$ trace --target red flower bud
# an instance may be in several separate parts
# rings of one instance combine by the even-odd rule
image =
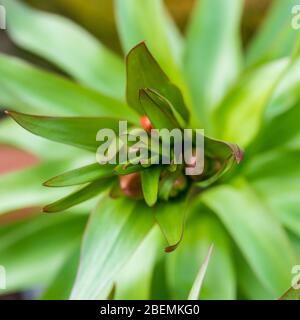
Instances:
[[[141,182],[141,178],[139,173],[133,173],[131,174],[126,175],[122,176],[119,176],[120,182],[120,187],[123,193],[124,194],[129,198],[136,200],[142,199],[143,198]]]
[[[146,132],[150,133],[152,129],[154,129],[151,123],[151,122],[147,116],[142,116],[140,119],[140,123],[142,127],[143,127]]]

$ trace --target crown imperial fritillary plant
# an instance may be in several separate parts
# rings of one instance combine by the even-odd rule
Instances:
[[[0,183],[0,213],[27,207],[42,207],[45,213],[14,224],[0,227],[0,260],[11,272],[7,287],[11,291],[43,287],[43,299],[106,299],[115,287],[115,299],[186,299],[209,246],[214,242],[214,248],[200,295],[201,299],[277,298],[290,287],[291,269],[299,260],[300,227],[298,198],[300,169],[298,162],[299,148],[299,107],[300,65],[298,43],[299,34],[290,27],[290,13],[294,0],[275,1],[262,27],[248,48],[242,49],[239,34],[243,0],[197,0],[185,36],[179,33],[160,0],[115,0],[115,8],[120,37],[126,58],[124,62],[80,27],[65,18],[36,10],[16,0],[1,1],[7,10],[8,34],[17,45],[51,62],[70,77],[43,70],[21,60],[4,54],[0,54],[0,103],[7,108],[12,119],[5,119],[0,125],[0,141],[30,151],[40,157],[40,163],[33,168],[3,176]],[[98,130],[105,127],[117,133],[120,121],[128,121],[129,131],[143,129],[150,135],[151,129],[204,129],[204,171],[196,176],[185,175],[185,168],[194,168],[196,148],[188,161],[178,165],[174,160],[168,165],[152,164],[97,164],[95,156],[99,143],[96,138]],[[199,292],[194,284],[192,292]]]

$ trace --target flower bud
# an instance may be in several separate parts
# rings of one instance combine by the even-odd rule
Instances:
[[[138,173],[134,173],[126,175],[122,176],[119,176],[120,183],[120,187],[122,191],[127,197],[131,199],[138,200],[143,198],[141,180],[140,174]]]
[[[154,129],[149,118],[146,116],[142,116],[140,119],[140,123],[142,127],[143,127],[146,132],[150,133],[152,129]]]
[[[177,177],[173,185],[170,195],[172,197],[176,197],[180,192],[184,191],[187,187],[187,180],[186,176],[182,175],[178,176],[180,177]]]

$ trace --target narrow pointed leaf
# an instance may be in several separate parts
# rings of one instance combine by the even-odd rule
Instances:
[[[97,91],[83,87],[63,77],[39,69],[19,59],[0,54],[0,72],[1,76],[0,81],[1,91],[0,100],[0,104],[15,111],[48,115],[75,116],[77,115],[120,118],[131,120],[132,119],[135,123],[139,123],[136,114],[127,106],[123,103],[99,93]]]
[[[300,300],[300,291],[299,289],[291,288],[284,294],[284,295],[279,298],[279,300],[298,300],[296,301]]]
[[[114,174],[119,175],[127,175],[133,173],[139,172],[145,170],[145,168],[140,164],[131,164],[129,161],[127,164],[123,164],[117,165],[114,169]]]
[[[17,210],[23,208],[37,206],[43,206],[59,197],[65,196],[67,192],[64,190],[42,188],[42,182],[54,175],[58,170],[67,170],[70,165],[74,164],[69,161],[47,161],[30,168],[21,171],[9,173],[1,176],[0,183],[0,215],[7,212]]]
[[[148,88],[153,89],[170,101],[171,103],[184,120],[187,121],[189,117],[189,114],[180,91],[176,86],[172,84],[166,75],[155,60],[146,46],[145,43],[140,43],[130,51],[127,57],[127,100],[129,105],[142,115],[143,111],[142,107],[140,106],[139,95],[141,89]]]
[[[161,167],[157,166],[152,167],[154,168],[150,168],[141,172],[141,176],[142,188],[144,196],[144,198],[146,202],[150,207],[155,205],[156,201],[157,203],[158,191],[159,182],[161,171]]]
[[[1,0],[0,2],[6,7],[8,14],[7,16],[8,32],[16,44],[50,61],[68,73],[80,82],[110,96],[116,97],[122,100],[125,98],[125,71],[121,59],[111,52],[100,43],[90,34],[72,21],[60,16],[41,11],[36,10],[19,1],[13,0]],[[45,39],[47,39],[47,45],[45,45]]]
[[[187,212],[187,202],[185,198],[175,199],[170,202],[162,202],[158,204],[155,208],[155,218],[168,244],[168,245],[165,249],[166,252],[171,252],[175,250],[180,243],[183,237],[185,221],[186,216]]]
[[[97,180],[101,178],[107,178],[113,176],[113,171],[114,165],[101,165],[96,163],[81,168],[70,171],[55,177],[45,182],[44,185],[50,187],[63,187],[77,185],[86,183],[91,182]]]
[[[101,129],[110,129],[118,133],[119,125],[119,121],[115,119],[103,118],[82,118],[76,117],[72,118],[60,117],[33,116],[14,112],[9,112],[10,116],[25,129],[39,136],[58,142],[71,145],[76,147],[85,149],[91,151],[96,151],[98,146],[102,143],[96,141],[97,132]]]
[[[72,292],[71,299],[102,299],[106,298],[111,289],[113,283],[117,280],[121,269],[138,248],[153,226],[153,216],[150,209],[140,202],[137,203],[124,198],[115,200],[103,197],[98,206],[92,214],[87,228],[84,237],[81,255],[81,260],[78,275]]]
[[[166,271],[167,284],[171,294],[171,299],[180,300],[187,299],[192,286],[199,271],[199,266],[202,265],[207,255],[207,251],[212,242],[214,243],[214,248],[201,290],[200,297],[196,296],[201,300],[232,300],[236,299],[236,277],[234,265],[233,255],[231,251],[232,244],[230,239],[219,220],[215,217],[213,213],[203,206],[196,206],[193,210],[187,222],[184,239],[176,251],[167,256]],[[218,290],[214,289],[218,286]]]
[[[272,6],[269,13],[256,37],[255,37],[248,50],[247,55],[247,64],[251,65],[276,59],[290,55],[293,50],[295,41],[299,34],[292,28],[291,24],[293,16],[292,11],[293,6],[298,5],[300,1],[294,0],[276,0],[272,2]]]
[[[199,121],[204,122],[207,129],[210,123],[210,115],[212,110],[220,101],[237,76],[239,72],[241,64],[241,48],[239,32],[242,7],[242,0],[227,0],[223,1],[209,0],[197,0],[196,4],[187,33],[187,41],[185,50],[184,63],[185,71],[192,95],[193,101],[193,110]],[[222,21],[222,27],[220,27],[219,21]],[[213,33],[214,40],[210,41]]]
[[[164,7],[163,1],[159,0],[115,0],[117,24],[122,44],[125,54],[140,42],[145,41],[147,45],[165,71],[178,84],[182,84],[182,77],[180,73],[178,65],[180,65],[182,48],[182,38],[176,27],[175,23],[171,19]]]
[[[90,183],[89,185],[69,195],[64,198],[46,206],[43,209],[44,212],[50,213],[63,211],[81,203],[100,195],[103,191],[107,190],[112,183],[112,179],[105,179]]]
[[[200,292],[202,287],[203,281],[205,277],[209,263],[212,254],[213,246],[212,244],[210,247],[203,263],[201,266],[191,290],[188,297],[188,300],[199,300]]]
[[[77,159],[82,157],[86,153],[73,147],[64,145],[33,135],[29,132],[20,126],[11,118],[2,119],[0,125],[0,144],[8,145],[31,153],[39,157],[39,159],[49,161],[57,159]],[[49,150],[54,150],[57,152],[49,152]],[[90,154],[87,151],[86,154]]]
[[[224,224],[233,238],[249,264],[261,282],[276,298],[290,283],[290,271],[295,262],[295,255],[284,231],[281,227],[275,215],[269,210],[267,205],[260,200],[250,187],[242,180],[237,182],[237,187],[223,186],[212,189],[201,196],[202,201],[215,212]]]

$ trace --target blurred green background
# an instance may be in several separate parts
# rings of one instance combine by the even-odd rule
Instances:
[[[116,52],[121,52],[121,46],[117,35],[117,31],[114,14],[113,0],[28,0],[24,1],[38,8],[59,14],[70,18],[83,26],[102,41],[105,44]],[[262,21],[272,1],[273,0],[245,0],[245,6],[241,29],[245,47]],[[170,12],[180,29],[184,32],[189,16],[194,6],[195,0],[164,0]],[[0,51],[13,52],[17,50],[5,36],[1,32]]]

